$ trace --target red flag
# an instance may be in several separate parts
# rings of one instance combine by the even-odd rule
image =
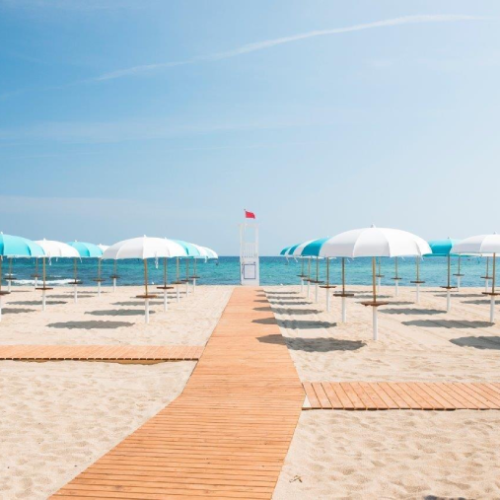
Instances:
[[[244,210],[245,214],[245,218],[250,219],[256,219],[255,213],[248,211],[246,209]]]

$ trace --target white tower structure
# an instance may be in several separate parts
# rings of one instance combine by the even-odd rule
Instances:
[[[245,222],[240,225],[240,265],[241,285],[254,286],[259,286],[259,261],[258,238],[258,224],[255,222]]]

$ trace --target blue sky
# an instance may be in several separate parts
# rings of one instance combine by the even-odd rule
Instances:
[[[380,1],[289,0],[265,1],[141,0],[0,0],[0,231],[29,237],[109,243],[143,234],[186,239],[215,248],[221,254],[238,254],[237,227],[245,207],[256,212],[261,226],[261,254],[273,255],[288,244],[373,224],[410,230],[425,238],[460,237],[500,230],[498,184],[500,180],[500,4],[498,0]]]

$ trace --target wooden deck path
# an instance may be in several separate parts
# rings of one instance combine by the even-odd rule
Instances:
[[[235,289],[223,314],[181,396],[56,493],[54,499],[82,498],[156,500],[169,498],[270,499],[274,489],[300,415],[305,395],[294,366],[264,294],[257,288],[240,287]]]
[[[393,382],[315,382],[303,384],[308,400],[303,410],[326,409],[351,410],[378,410],[401,409],[424,410],[446,410],[469,409],[486,410],[491,409],[500,410],[500,383],[461,383]]]
[[[139,362],[156,362],[167,361],[198,360],[203,352],[203,346],[161,346],[129,345],[125,346],[117,345],[1,345],[0,350],[0,360],[33,361],[61,361],[66,360],[89,361]]]

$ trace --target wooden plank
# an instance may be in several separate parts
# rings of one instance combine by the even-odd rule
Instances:
[[[244,287],[235,289],[225,310],[205,349],[200,348],[201,358],[181,395],[173,402],[56,493],[52,498],[115,498],[149,500],[168,498],[209,498],[270,499],[297,424],[305,394],[304,387],[313,407],[332,407],[330,397],[322,384],[301,384],[285,343],[272,313],[253,310],[260,289]],[[191,357],[192,347],[179,347],[174,354],[182,358]],[[141,353],[156,359],[159,355],[160,348],[152,346]],[[261,337],[276,336],[277,343],[262,342]],[[265,323],[254,321],[265,319]]]

